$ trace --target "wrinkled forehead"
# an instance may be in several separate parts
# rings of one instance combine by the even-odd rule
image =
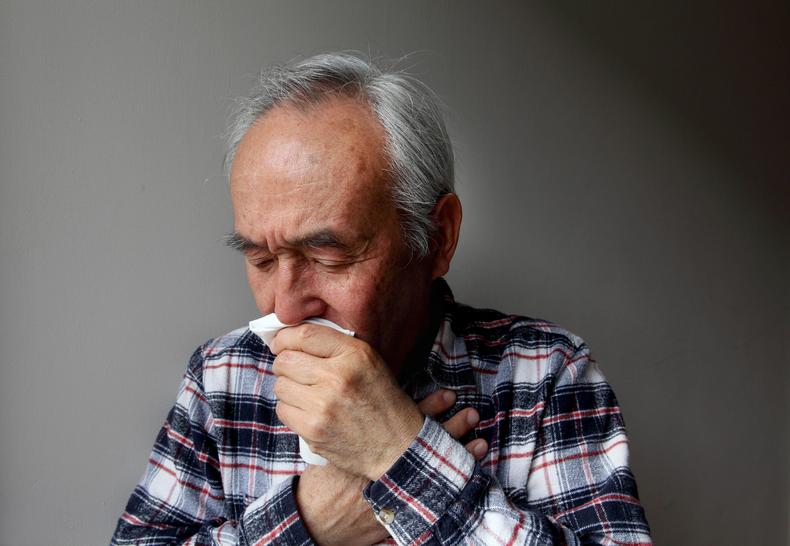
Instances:
[[[355,99],[337,98],[307,109],[286,105],[275,107],[252,125],[240,143],[231,170],[231,192],[237,221],[241,219],[263,221],[261,217],[286,215],[303,218],[350,216],[369,221],[393,207],[388,188],[388,170],[384,150],[384,130],[365,104]]]
[[[276,175],[297,174],[319,176],[321,172],[327,173],[324,180],[334,182],[382,182],[386,178],[385,135],[383,128],[365,103],[356,99],[339,97],[325,100],[309,109],[287,103],[276,107],[262,116],[253,124],[239,143],[231,171],[231,183],[243,182],[250,183],[262,179],[266,181]]]

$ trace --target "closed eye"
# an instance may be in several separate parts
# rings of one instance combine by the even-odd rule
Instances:
[[[247,260],[250,265],[259,269],[265,270],[271,268],[276,260],[276,257],[263,257],[247,256]]]
[[[343,268],[348,266],[351,262],[344,260],[335,260],[323,258],[322,259],[312,258],[311,261],[318,266],[323,269],[330,271],[336,271]]]

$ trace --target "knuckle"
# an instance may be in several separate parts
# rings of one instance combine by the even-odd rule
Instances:
[[[334,389],[338,396],[346,399],[352,396],[351,390],[349,383],[343,380],[335,381]]]
[[[285,423],[285,421],[281,408],[281,404],[277,403],[275,407],[275,412],[278,418],[281,422]]]
[[[357,374],[353,370],[341,369],[333,378],[333,387],[338,396],[342,398],[352,398],[356,392],[359,381]]]
[[[284,353],[280,353],[274,360],[272,370],[276,375],[282,372],[284,366],[287,362],[287,357],[284,356]]]
[[[290,351],[286,349],[280,352],[275,359],[275,363],[278,363],[283,364],[288,362],[290,357],[291,351]]]
[[[323,442],[326,430],[322,417],[315,417],[307,420],[303,426],[303,437],[310,440],[312,442]]]
[[[316,415],[316,420],[319,426],[326,428],[329,424],[333,422],[334,417],[336,414],[336,404],[334,400],[331,399],[327,400],[321,400],[318,411]]]
[[[359,342],[348,347],[348,356],[357,363],[362,363],[367,364],[373,361],[375,357],[373,350],[367,343]]]
[[[302,341],[306,341],[312,338],[315,334],[315,326],[308,323],[299,326],[297,330],[299,339]]]
[[[299,433],[302,438],[311,442],[314,441],[314,432],[316,428],[311,420],[308,420],[303,423]]]
[[[360,353],[362,358],[367,362],[373,362],[376,358],[376,354],[372,347],[366,343],[357,345],[359,346],[358,350]]]

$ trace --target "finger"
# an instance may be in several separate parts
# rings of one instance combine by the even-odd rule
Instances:
[[[465,445],[465,447],[469,453],[470,453],[474,456],[476,460],[481,460],[486,456],[488,449],[488,442],[484,439],[480,438],[471,441]]]
[[[301,409],[280,401],[275,407],[275,411],[280,421],[292,431],[298,434],[302,435],[303,429],[303,425],[308,415],[308,413]]]
[[[446,421],[442,423],[444,427],[455,439],[459,439],[474,428],[479,423],[479,413],[473,408],[466,408]]]
[[[452,407],[456,400],[456,395],[452,390],[444,389],[440,389],[428,395],[428,396],[418,403],[418,407],[423,414],[433,417],[435,417]]]
[[[309,403],[315,395],[309,386],[305,386],[286,377],[278,377],[273,388],[274,393],[279,401],[304,411],[309,411],[311,407]]]
[[[281,351],[276,357],[272,369],[273,373],[279,377],[285,377],[303,385],[313,385],[319,383],[323,374],[326,373],[326,364],[325,360],[306,353],[287,349]]]
[[[307,353],[317,357],[328,358],[340,354],[345,346],[357,340],[329,327],[308,323],[290,327],[284,328],[277,333],[270,345],[271,351],[275,354],[287,349]]]

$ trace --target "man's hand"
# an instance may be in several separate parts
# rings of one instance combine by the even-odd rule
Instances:
[[[278,400],[276,411],[282,422],[307,441],[313,451],[325,457],[336,466],[348,472],[376,480],[399,458],[418,434],[423,424],[424,416],[418,407],[400,387],[381,357],[366,342],[318,325],[303,324],[281,330],[274,339],[270,348],[276,355],[273,370],[278,377],[274,390]]]
[[[384,540],[389,536],[385,528],[377,522],[369,505],[363,498],[362,492],[369,482],[367,478],[352,474],[330,464],[326,466],[309,465],[300,478],[296,491],[297,504],[303,523],[314,540],[322,546],[338,545],[349,546],[362,545],[367,546]],[[438,390],[419,403],[421,413],[435,417],[453,406],[456,398],[452,391]],[[474,408],[466,408],[442,424],[457,440],[474,427],[480,418]],[[480,460],[488,448],[485,440],[478,439],[466,444],[466,448]]]

